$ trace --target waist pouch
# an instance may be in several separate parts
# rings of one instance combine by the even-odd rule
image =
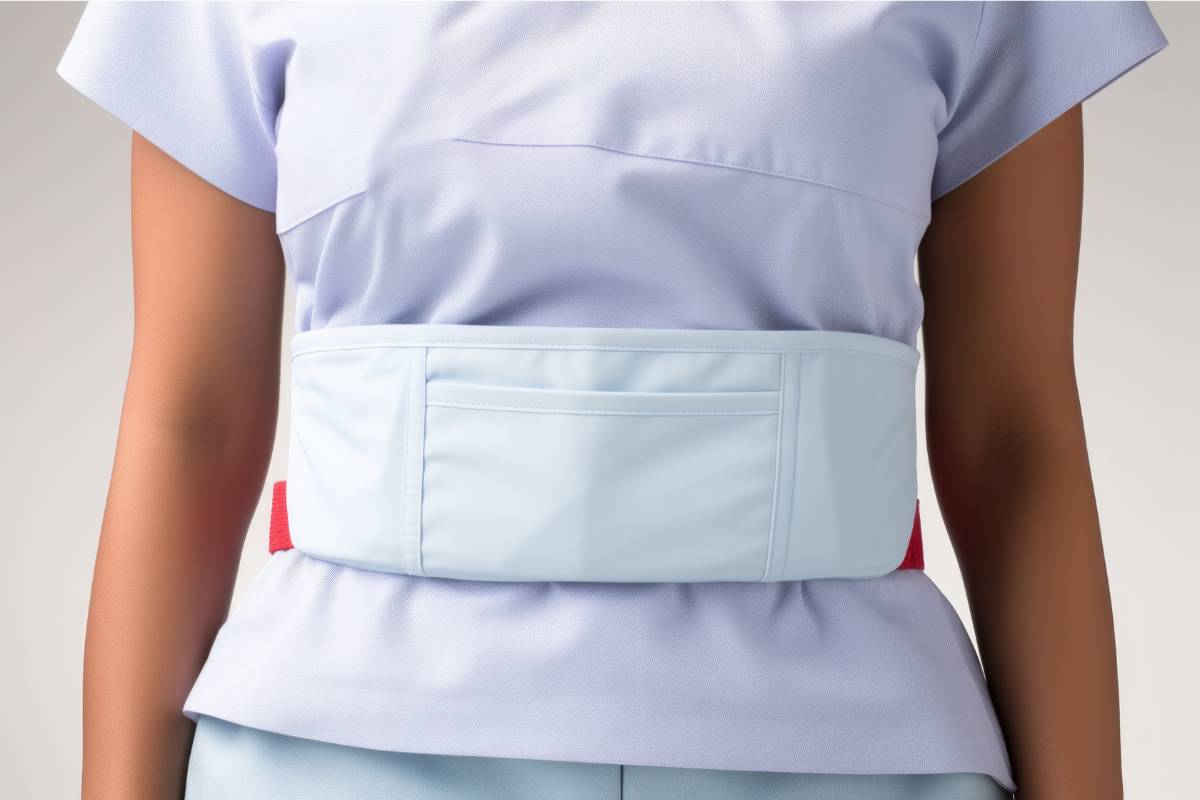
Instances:
[[[919,353],[904,343],[864,334],[825,331],[607,328],[446,324],[391,324],[323,328],[292,337],[291,420],[287,480],[275,484],[271,546],[370,570],[472,580],[657,582],[766,581],[873,576],[922,563],[916,497],[915,374]]]

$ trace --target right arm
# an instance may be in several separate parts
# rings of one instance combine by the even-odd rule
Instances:
[[[136,133],[133,137],[131,181],[134,290],[134,337],[112,472],[100,534],[87,625],[84,660],[82,793],[84,800],[155,800],[182,795],[193,726],[180,710],[229,607],[245,533],[263,488],[277,421],[284,266],[272,214],[247,204],[207,183]]]

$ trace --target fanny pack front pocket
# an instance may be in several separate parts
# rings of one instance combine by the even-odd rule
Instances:
[[[900,343],[862,334],[800,331],[594,328],[400,324],[311,330],[294,338],[287,510],[291,542],[309,555],[371,570],[467,580],[655,582],[766,581],[882,575],[903,562],[913,524],[916,498],[915,351]]]
[[[581,580],[650,581],[759,580],[768,558],[779,446],[779,391],[656,392],[553,389],[432,381],[426,385],[420,535],[421,572],[430,576],[496,580],[552,580],[569,573]]]

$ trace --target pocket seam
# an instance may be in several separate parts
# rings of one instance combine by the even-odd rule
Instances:
[[[766,582],[770,576],[775,550],[775,542],[779,525],[778,512],[784,450],[784,421],[785,401],[790,397],[786,390],[786,378],[789,361],[789,354],[781,353],[779,358],[778,405],[775,413],[778,415],[776,430],[775,461],[766,550],[762,573],[757,582]]]
[[[427,357],[427,348],[411,348],[409,352],[407,379],[409,383],[409,402],[405,422],[404,442],[406,449],[404,466],[405,494],[401,510],[402,515],[399,534],[401,538],[401,558],[405,569],[412,574],[424,576],[423,549],[423,513],[425,464]]]

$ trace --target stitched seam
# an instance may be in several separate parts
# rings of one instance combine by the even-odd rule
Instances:
[[[800,484],[802,473],[808,466],[806,454],[801,452],[799,438],[805,422],[804,415],[807,410],[804,403],[804,391],[797,391],[795,401],[794,418],[795,422],[794,433],[795,434],[791,483],[788,490],[791,494],[789,509],[789,525],[787,546],[782,567],[782,575],[787,576],[791,550],[791,543],[796,534],[797,506],[797,488]],[[809,360],[799,359],[799,374],[797,384],[802,386],[806,383]]]
[[[988,10],[988,2],[979,2],[980,11],[967,68],[966,75],[971,76],[975,68],[975,63],[978,53],[978,47],[981,36],[984,18]],[[961,102],[961,94],[959,99]]]
[[[798,389],[805,383],[805,363],[803,358],[796,358],[796,380],[792,382],[796,388],[794,406],[790,411],[792,423],[789,433],[792,438],[787,450],[789,470],[788,474],[789,480],[786,491],[790,494],[784,524],[784,534],[778,557],[780,563],[777,572],[781,579],[785,579],[794,526],[795,512],[795,486],[799,472],[798,462],[799,458],[799,432],[802,421],[800,417],[800,404],[804,393]],[[781,427],[786,416],[781,413]]]
[[[778,500],[780,484],[781,457],[783,442],[783,411],[786,394],[786,367],[788,360],[788,354],[780,353],[778,401],[776,412],[778,417],[777,424],[776,450],[770,521],[768,533],[767,548],[763,571],[759,581],[767,581],[771,570],[775,536],[776,532]]]
[[[598,350],[682,352],[740,352],[769,354],[792,353],[807,353],[845,355],[882,359],[906,365],[916,370],[916,365],[902,357],[838,348],[794,348],[772,349],[730,346],[690,347],[683,346],[623,345],[606,346],[564,343],[499,342],[477,343],[426,341],[418,343],[395,343],[332,345],[301,350],[292,354],[293,361],[303,356],[323,352],[385,348],[390,347],[452,346],[465,347],[528,346],[539,348],[558,348]]]
[[[288,237],[283,236],[281,232],[277,232],[276,236],[283,252],[285,263],[285,273],[295,273],[298,269],[298,263],[292,254],[288,241]]]
[[[507,141],[476,136],[454,136],[451,140],[512,146],[559,147],[589,146],[630,155],[656,158],[680,162],[722,167],[772,176],[846,192],[889,207],[925,222],[929,221],[930,216],[889,200],[847,185],[803,175],[756,167],[734,162],[726,162],[695,157],[658,153],[645,150],[631,150],[599,141],[553,142]]]
[[[340,204],[366,193],[370,188],[364,185],[360,188],[351,190],[344,194],[326,202],[314,210],[306,210],[299,213],[294,220],[281,221],[281,226],[277,231],[277,235],[281,236],[302,224],[311,220]]]
[[[963,72],[964,78],[956,96],[952,98],[947,98],[946,117],[945,124],[937,132],[939,136],[951,123],[954,118],[963,99],[970,87],[984,19],[987,9],[987,2],[981,2],[978,16],[971,50],[966,63],[966,67]]]
[[[423,514],[426,438],[428,429],[427,413],[428,401],[427,395],[428,387],[428,351],[423,347],[419,352],[420,376],[416,383],[419,388],[421,403],[419,412],[420,432],[421,436],[419,443],[413,445],[418,450],[417,461],[419,468],[419,479],[416,483],[414,491],[416,496],[415,505],[416,557],[417,569],[420,575],[426,575],[423,560]]]
[[[566,407],[551,407],[477,403],[442,400],[427,401],[425,405],[461,408],[539,412],[561,412],[577,414],[603,414],[660,416],[699,415],[770,415],[778,413],[777,409],[722,410],[676,410],[670,409],[658,410],[654,409],[648,410],[596,408],[581,409]]]
[[[409,565],[408,549],[409,535],[409,484],[412,449],[410,444],[412,415],[411,409],[406,407],[404,411],[404,418],[402,426],[402,439],[404,450],[401,466],[402,507],[401,508],[399,530],[400,546],[399,550],[401,571],[407,573],[413,571]],[[409,349],[407,356],[404,380],[407,384],[411,384],[413,364],[413,350]]]
[[[233,34],[240,54],[243,76],[250,91],[253,102],[260,113],[256,113],[260,124],[269,119],[271,123],[269,132],[273,155],[278,145],[278,132],[280,107],[266,102],[261,95],[255,78],[251,60],[252,55],[251,48],[245,34],[248,24],[245,18],[244,9],[238,9],[234,12],[243,18],[238,21],[238,31]],[[278,166],[277,161],[274,166],[277,174]]]
[[[600,400],[621,396],[634,400],[646,400],[651,403],[663,402],[662,398],[672,398],[675,402],[674,408],[688,403],[702,405],[706,402],[716,403],[741,401],[746,404],[758,400],[765,402],[774,400],[780,389],[706,391],[636,390],[572,388],[558,388],[535,386],[516,386],[437,379],[430,384],[435,386],[434,392],[466,393],[470,395],[489,394],[521,395],[545,399],[566,395],[574,395],[585,402],[589,399]],[[455,403],[475,401],[443,397],[434,401]],[[514,407],[541,408],[535,403],[512,403]],[[493,402],[485,398],[478,401],[487,404]]]

